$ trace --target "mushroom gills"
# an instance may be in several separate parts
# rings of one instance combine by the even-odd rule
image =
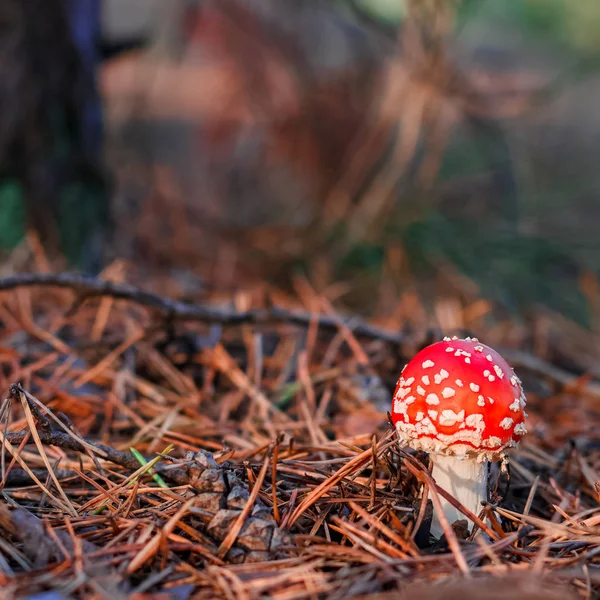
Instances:
[[[483,461],[468,457],[459,457],[452,455],[434,455],[432,475],[437,485],[449,493],[466,508],[478,516],[482,508],[481,501],[488,501],[488,461]],[[459,520],[468,518],[438,493],[444,514],[450,525]],[[431,534],[437,538],[441,537],[444,533],[438,515],[434,509],[431,530]],[[469,524],[472,528],[473,524],[469,519]]]

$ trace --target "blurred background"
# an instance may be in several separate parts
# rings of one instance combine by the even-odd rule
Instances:
[[[448,330],[508,316],[517,325],[568,322],[574,336],[600,328],[599,168],[600,130],[600,4],[594,0],[454,0],[4,0],[0,9],[0,237],[3,275],[29,268],[76,269],[96,274],[117,258],[128,266],[128,279],[170,293],[189,296],[206,289],[233,292],[249,284],[298,293],[298,276],[339,306],[393,327],[423,323]]]

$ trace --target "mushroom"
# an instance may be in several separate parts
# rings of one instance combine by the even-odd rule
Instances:
[[[477,515],[481,510],[481,501],[488,499],[488,462],[504,459],[506,450],[517,445],[520,439],[526,432],[524,421],[525,398],[520,381],[506,361],[493,349],[480,343],[476,338],[459,339],[454,337],[433,344],[420,351],[404,368],[393,397],[392,417],[400,439],[412,448],[428,452],[433,463],[432,476],[439,486],[450,493],[465,507]],[[444,498],[440,498],[445,516],[452,523],[465,517]],[[438,518],[434,515],[431,532],[437,538],[443,533]]]

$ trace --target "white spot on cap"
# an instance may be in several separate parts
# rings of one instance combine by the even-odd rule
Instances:
[[[493,375],[489,375],[488,380],[491,382],[495,381],[496,377]]]
[[[437,435],[437,430],[429,418],[425,417],[421,422],[416,424],[416,430],[419,435]]]
[[[523,423],[519,423],[515,426],[514,430],[514,434],[521,436],[526,434],[528,432],[527,431],[524,424]]]
[[[478,345],[474,347],[474,350],[477,352],[483,352],[483,346]]]
[[[447,387],[445,388],[444,388],[442,392],[442,396],[445,398],[449,398],[455,396],[456,392],[453,388]]]
[[[465,422],[467,426],[477,429],[479,431],[483,431],[485,428],[484,415],[477,413],[467,416]]]
[[[401,387],[397,389],[395,397],[398,398],[403,399],[411,390],[411,388],[410,388]]]
[[[458,414],[451,410],[447,409],[442,411],[438,421],[440,425],[446,426],[450,426],[454,425],[458,422],[463,422],[465,417],[465,411],[461,410]]]
[[[454,348],[450,347],[447,347],[446,350],[446,352],[454,352]]]
[[[500,427],[501,427],[506,430],[510,429],[514,422],[514,420],[509,417],[505,417],[500,423]]]
[[[425,389],[424,389],[419,385],[417,388],[417,393],[422,396],[424,396],[426,392],[425,393]]]
[[[414,424],[408,423],[403,423],[399,421],[399,422],[396,423],[396,427],[399,433],[402,432],[402,433],[409,434],[410,437],[414,437],[413,435],[415,428]]]
[[[491,374],[489,370],[485,369],[483,373],[484,377],[488,378],[490,374]]]
[[[490,404],[494,404],[495,400],[494,402],[494,399],[488,396],[487,398],[490,403]]]
[[[487,356],[486,354],[486,359],[491,362],[493,362],[493,359],[491,355],[489,353]]]
[[[482,441],[482,446],[490,448],[496,448],[500,446],[501,446],[502,442],[500,438],[493,436],[491,436],[491,437]]]
[[[458,387],[463,387],[463,383],[462,380],[458,379],[456,379],[455,382]]]
[[[444,379],[448,378],[449,374],[446,370],[442,369],[441,369],[439,373],[438,373],[434,376],[434,380],[435,384],[437,384],[441,383]]]
[[[415,379],[414,377],[410,377],[405,383],[409,386],[415,381]]]
[[[427,360],[422,363],[422,368],[425,369],[433,367],[435,364],[434,362],[430,360]]]
[[[438,405],[440,402],[439,397],[434,393],[430,393],[426,398],[426,402],[431,405]]]
[[[438,411],[434,410],[430,410],[429,409],[428,414],[431,418],[431,419],[436,420],[438,415]]]
[[[423,412],[420,411],[416,413],[415,419],[417,422],[421,421],[424,417],[425,416]]]
[[[494,365],[494,371],[495,371],[497,376],[501,379],[504,377],[504,374],[502,370],[498,365]]]
[[[478,401],[477,402],[478,406],[484,407],[485,405],[485,400],[483,395],[479,395],[478,397]]]
[[[470,358],[469,357],[465,357],[465,363],[470,364],[471,362]]]
[[[430,379],[428,375],[425,375],[421,377],[421,381],[426,385],[430,385]]]
[[[470,389],[474,392],[478,392],[480,390],[480,386],[472,382],[469,385]]]
[[[415,399],[413,396],[410,396],[404,400],[395,399],[394,404],[394,412],[397,414],[406,414],[407,409],[410,404],[414,403]]]
[[[521,410],[520,398],[515,398],[515,399],[511,405],[509,407],[510,410],[515,412],[519,412],[519,410]]]

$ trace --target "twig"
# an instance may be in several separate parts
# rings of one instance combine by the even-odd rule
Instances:
[[[39,439],[46,445],[52,445],[66,450],[70,450],[78,452],[85,452],[85,447],[79,442],[68,434],[57,431],[38,431]],[[140,465],[133,455],[127,452],[120,451],[98,443],[90,442],[86,440],[87,444],[101,451],[101,458],[109,461],[129,469],[137,469]],[[14,445],[20,444],[30,433],[26,431],[6,433],[6,440]],[[35,444],[34,440],[30,439],[28,443]]]
[[[167,298],[128,284],[114,282],[70,273],[46,274],[21,274],[0,279],[0,291],[7,291],[25,287],[54,287],[70,289],[82,299],[97,297],[110,297],[135,303],[153,310],[169,320],[194,321],[229,326],[248,324],[263,325],[278,323],[284,323],[304,328],[308,328],[313,321],[321,330],[340,332],[340,327],[347,327],[356,336],[380,341],[396,346],[400,345],[407,339],[404,334],[368,324],[353,317],[330,316],[323,314],[316,315],[300,311],[292,311],[274,306],[269,308],[245,311],[237,311],[197,304],[190,304]],[[501,353],[514,365],[548,377],[564,385],[569,385],[577,380],[576,376],[526,352],[502,349]],[[586,385],[585,391],[595,396],[600,396],[600,384],[591,382]]]
[[[14,448],[10,440],[1,433],[0,434],[0,443],[7,448],[9,452],[29,476],[40,488],[48,497],[52,501],[54,505],[59,507],[63,510],[68,512],[71,510],[69,506],[63,504],[60,499],[53,495],[42,482],[31,470],[19,454],[18,450]],[[28,431],[26,435],[30,435]]]
[[[275,307],[260,310],[238,311],[211,307],[197,304],[193,305],[163,297],[134,286],[95,278],[66,273],[58,274],[22,274],[0,279],[0,291],[6,291],[24,287],[54,287],[70,289],[84,299],[96,297],[109,297],[130,301],[153,310],[171,320],[197,321],[225,325],[284,323],[308,328],[312,318],[316,320],[319,328],[332,331],[339,331],[341,324],[349,328],[354,335],[383,341],[396,345],[401,344],[405,338],[400,332],[393,332],[351,319],[330,316],[321,314],[317,315]]]

